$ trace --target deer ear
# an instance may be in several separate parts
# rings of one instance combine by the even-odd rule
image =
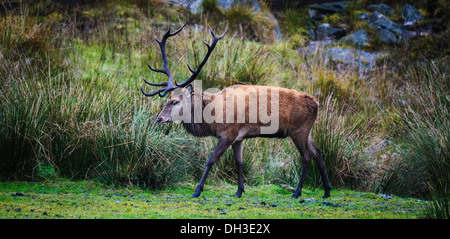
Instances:
[[[193,91],[193,88],[191,84],[188,85],[184,88],[188,91],[186,92],[189,92],[191,95]]]

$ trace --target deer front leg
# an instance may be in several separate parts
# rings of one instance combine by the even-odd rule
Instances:
[[[214,164],[222,155],[228,148],[230,144],[229,140],[225,138],[219,138],[218,144],[217,145],[214,151],[208,160],[207,163],[205,171],[195,191],[192,196],[194,198],[200,196],[200,195],[203,190],[204,184],[208,175],[209,172]]]

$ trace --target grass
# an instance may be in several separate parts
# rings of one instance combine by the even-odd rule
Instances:
[[[38,218],[43,219],[54,218],[73,219],[88,218],[190,218],[217,219],[284,218],[364,218],[368,219],[383,218],[420,218],[429,202],[408,198],[392,197],[371,193],[346,190],[333,190],[331,199],[321,199],[321,190],[305,189],[301,200],[290,199],[291,192],[281,187],[274,185],[251,186],[246,188],[246,192],[242,198],[229,197],[235,192],[235,186],[225,183],[214,185],[208,185],[200,198],[190,199],[194,184],[181,184],[172,186],[162,191],[151,191],[136,187],[107,187],[94,181],[77,181],[57,180],[46,182],[6,182],[0,183],[0,218]]]

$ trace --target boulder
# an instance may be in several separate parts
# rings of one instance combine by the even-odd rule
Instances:
[[[401,14],[402,12],[402,17],[404,21],[403,25],[407,26],[412,25],[416,24],[415,23],[424,19],[423,15],[413,6],[408,4],[406,4],[402,9]]]
[[[400,43],[400,41],[395,35],[395,34],[388,30],[381,27],[377,27],[376,32],[377,36],[381,37],[380,38],[385,44],[390,45],[396,44]]]
[[[275,28],[273,34],[274,34],[274,38],[278,40],[280,40],[284,37],[283,36],[281,32],[281,28],[280,30],[279,24],[277,20],[274,16],[273,14],[269,13],[268,14],[269,18],[270,17],[274,24]]]
[[[368,33],[362,29],[361,29],[356,32],[347,36],[342,38],[340,41],[353,44],[353,45],[357,46],[362,47],[369,43],[369,41],[370,41]]]
[[[345,67],[354,67],[358,69],[360,74],[364,74],[366,72],[375,70],[376,63],[377,59],[384,57],[385,55],[381,53],[373,53],[360,50],[344,48],[329,48],[324,53],[327,60],[332,62],[338,65],[342,65]]]
[[[385,15],[390,16],[394,14],[394,12],[392,8],[389,5],[385,4],[377,4],[375,5],[370,5],[368,6],[368,10],[373,11],[379,12]]]
[[[410,36],[409,35],[408,31],[401,25],[393,22],[387,18],[382,14],[378,12],[373,12],[366,20],[366,21],[369,25],[369,26],[377,28],[380,27],[392,32],[393,33],[400,39],[406,39]]]
[[[329,38],[339,39],[346,35],[346,29],[336,28],[331,27],[330,24],[326,23],[320,24],[322,25],[317,26],[317,29],[316,36],[318,40],[331,39]]]

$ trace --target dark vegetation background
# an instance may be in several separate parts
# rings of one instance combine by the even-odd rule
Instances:
[[[259,84],[281,86],[309,93],[319,100],[321,107],[317,122],[313,129],[314,142],[323,150],[332,186],[430,199],[434,200],[436,217],[448,217],[449,181],[449,50],[449,10],[445,1],[374,1],[362,0],[350,2],[345,13],[327,15],[322,21],[309,18],[308,6],[292,1],[259,1],[262,12],[255,12],[246,5],[221,10],[213,0],[204,0],[201,13],[192,14],[186,8],[173,6],[162,0],[79,1],[38,1],[4,2],[0,8],[0,180],[44,180],[56,177],[66,177],[74,180],[95,179],[114,185],[139,185],[157,189],[181,181],[197,181],[201,175],[207,158],[215,145],[215,138],[199,139],[189,135],[178,125],[158,125],[153,122],[165,100],[144,98],[139,91],[143,78],[155,82],[165,80],[147,69],[146,63],[159,67],[161,63],[160,54],[153,38],[160,38],[169,25],[174,29],[188,21],[188,28],[168,42],[169,66],[178,78],[185,79],[189,74],[186,64],[197,65],[207,51],[200,41],[210,39],[207,26],[219,33],[228,25],[230,29],[225,39],[221,41],[199,77],[205,89],[211,87],[221,88],[235,84]],[[309,30],[324,22],[344,27],[351,33],[364,28],[372,37],[376,33],[354,16],[365,11],[369,4],[388,3],[396,11],[392,19],[401,21],[401,9],[405,3],[413,4],[425,17],[420,26],[431,28],[431,33],[396,45],[385,45],[375,37],[362,50],[373,52],[387,52],[386,56],[377,61],[375,70],[359,74],[355,67],[340,68],[328,61],[321,51],[311,52],[298,50],[310,45]],[[244,147],[244,167],[245,183],[255,185],[268,183],[296,185],[301,169],[300,156],[290,140],[251,139],[246,141]],[[235,182],[236,178],[232,153],[230,149],[217,164],[210,179]],[[313,166],[306,184],[317,188],[321,186],[318,172]],[[272,13],[277,20],[283,37],[279,40],[273,33],[276,27],[267,13]],[[350,47],[344,43],[338,43],[339,48]]]

